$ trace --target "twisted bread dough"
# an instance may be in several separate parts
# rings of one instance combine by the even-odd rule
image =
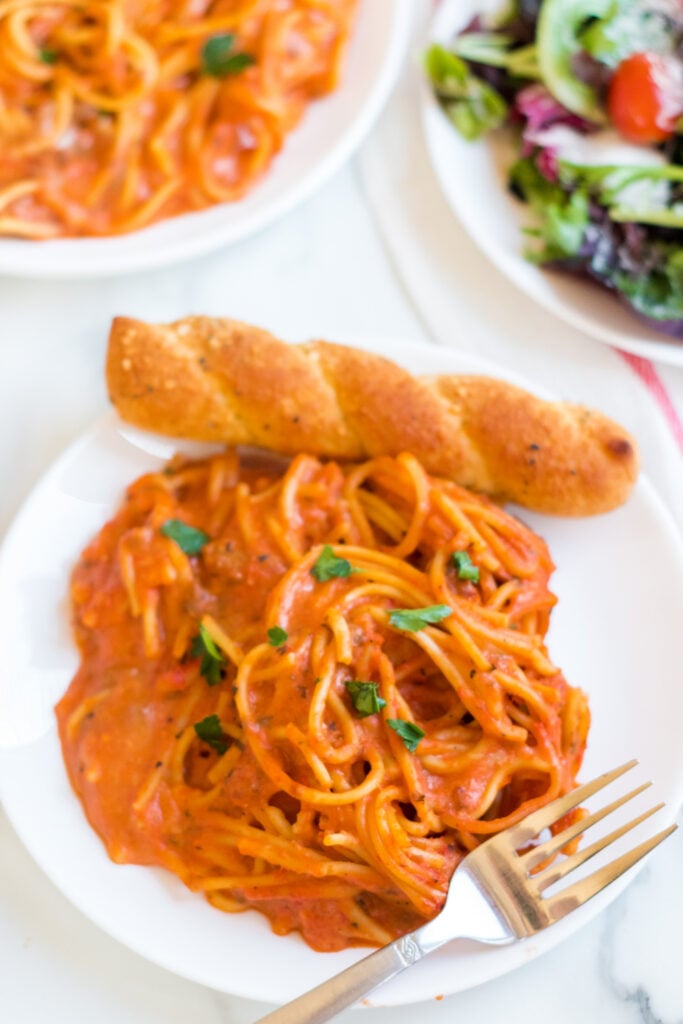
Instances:
[[[638,473],[636,444],[624,429],[596,411],[569,403],[544,401],[506,382],[478,376],[415,377],[382,356],[322,341],[292,346],[257,328],[231,320],[191,317],[168,325],[151,325],[121,317],[112,322],[107,361],[107,379],[111,400],[124,420],[141,428],[190,439],[262,446],[285,455],[304,451],[336,459],[360,460],[369,456],[411,451],[432,474],[448,478],[462,485],[543,513],[577,516],[609,511],[626,501]]]

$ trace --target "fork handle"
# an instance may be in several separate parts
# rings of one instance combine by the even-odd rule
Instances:
[[[408,934],[369,955],[308,992],[262,1018],[255,1024],[321,1024],[350,1006],[365,994],[394,977],[419,960],[434,947],[423,949],[413,934]]]

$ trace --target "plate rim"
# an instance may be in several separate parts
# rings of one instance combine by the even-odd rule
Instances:
[[[634,335],[629,336],[596,321],[588,314],[584,314],[565,299],[529,287],[524,279],[524,273],[530,266],[523,258],[521,249],[514,255],[496,244],[483,233],[472,228],[470,219],[465,212],[465,201],[458,202],[449,186],[447,169],[438,154],[439,144],[438,139],[445,126],[452,130],[425,77],[421,73],[419,87],[420,119],[430,165],[437,179],[442,194],[451,210],[475,245],[515,287],[547,312],[568,324],[590,339],[641,357],[683,368],[683,340],[664,340],[666,336],[653,331],[640,337],[635,334],[635,326],[639,324],[638,317],[633,313]],[[454,26],[462,22],[462,15],[458,16],[462,0],[441,0],[438,8],[428,22],[425,39],[426,43],[446,41]],[[609,293],[603,290],[602,297],[606,300],[610,299]],[[544,274],[540,268],[533,268],[538,276]]]
[[[57,881],[30,837],[14,820],[11,782],[12,762],[23,755],[35,745],[55,738],[55,725],[51,730],[36,740],[14,748],[0,748],[0,796],[8,821],[38,867],[56,888],[87,918],[108,935],[145,959],[177,975],[215,990],[249,999],[260,999],[251,988],[244,988],[232,980],[229,988],[222,986],[187,967],[180,966],[164,955],[157,955],[107,923],[106,914],[83,904],[78,895]],[[501,948],[514,954],[502,966],[491,956],[489,969],[473,982],[444,988],[444,994],[454,994],[498,978],[551,950],[591,921],[624,890],[645,863],[641,863],[593,900],[591,905],[572,915],[541,935],[540,947],[536,936],[535,947],[523,942]],[[5,559],[24,516],[49,482],[78,454],[78,449],[105,427],[116,427],[118,418],[112,409],[98,418],[72,441],[41,475],[13,519],[0,548],[0,581],[2,577]],[[444,366],[442,372],[486,373],[515,383],[545,397],[553,397],[525,377],[490,360],[442,346],[429,345],[431,356]],[[683,542],[670,510],[647,477],[641,474],[632,495],[645,505],[666,533],[667,545],[676,559],[677,574],[683,580]],[[357,338],[341,335],[339,343],[391,354],[400,364],[403,353],[408,358],[424,355],[425,343],[395,339],[390,336]],[[414,996],[396,999],[380,990],[367,1005],[374,1007],[406,1006],[433,998],[433,992],[427,994],[420,988]],[[672,822],[683,799],[683,769],[675,779],[676,799],[670,801],[662,815],[662,824]],[[358,950],[357,959],[367,951]]]

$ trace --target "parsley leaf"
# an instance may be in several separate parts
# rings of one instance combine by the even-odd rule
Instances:
[[[434,605],[415,609],[396,609],[390,613],[390,624],[402,630],[410,632],[416,632],[422,629],[429,623],[438,623],[452,613],[451,607],[446,605]]]
[[[39,51],[39,58],[41,62],[50,65],[56,64],[58,57],[58,52],[49,48],[41,48]]]
[[[337,557],[334,553],[333,548],[329,545],[325,545],[317,559],[310,570],[312,575],[320,582],[324,582],[334,578],[345,578],[351,575],[354,570],[348,560]]]
[[[473,564],[467,551],[455,551],[451,556],[456,567],[458,578],[478,583],[480,574],[478,567]]]
[[[506,103],[499,93],[488,84],[472,74],[466,62],[443,47],[435,44],[429,48],[425,56],[425,66],[427,74],[444,111],[459,133],[468,141],[474,141],[493,129],[499,127],[506,119],[508,108]]]
[[[170,519],[162,524],[160,531],[163,535],[175,541],[185,554],[193,555],[198,553],[210,539],[209,535],[200,530],[190,526],[177,519]]]
[[[200,673],[206,679],[209,686],[217,685],[221,680],[226,659],[213,640],[204,625],[200,623],[199,628],[199,635],[195,636],[191,643],[190,655],[195,658],[201,658]]]
[[[220,754],[223,755],[228,749],[230,744],[223,731],[218,714],[214,714],[208,716],[199,722],[195,723],[194,728],[197,736]]]
[[[283,645],[288,640],[288,634],[285,630],[278,626],[275,626],[267,630],[268,641],[270,645],[277,648]]]
[[[218,34],[209,38],[203,46],[201,57],[203,73],[212,77],[221,78],[240,73],[256,62],[252,55],[242,52],[234,52],[235,36],[231,34]]]
[[[378,695],[378,683],[355,680],[350,680],[345,683],[355,709],[361,718],[376,714],[386,705],[386,701]]]
[[[387,719],[387,723],[402,739],[406,747],[410,752],[414,752],[425,733],[421,728],[410,722],[398,719]]]

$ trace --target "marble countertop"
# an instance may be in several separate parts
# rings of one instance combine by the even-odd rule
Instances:
[[[432,341],[398,282],[373,222],[356,164],[350,164],[306,204],[263,233],[228,250],[173,269],[109,281],[45,283],[1,280],[3,371],[0,382],[0,472],[4,494],[0,507],[0,535],[4,532],[24,496],[60,450],[106,408],[103,363],[108,322],[115,313],[165,321],[189,313],[227,314],[265,325],[293,340],[325,335],[345,340],[376,336]],[[628,890],[604,914],[564,944],[520,970],[480,988],[430,1004],[400,1009],[363,1011],[373,1024],[407,1024],[416,1020],[434,1024],[454,1019],[519,1024],[544,1019],[560,1024],[577,1022],[671,1024],[683,1023],[683,997],[678,930],[683,913],[683,834],[682,830],[659,850]],[[205,1024],[246,1024],[266,1013],[267,1006],[220,995],[153,967],[112,940],[71,907],[31,861],[0,810],[0,1018],[8,1024],[62,1024],[91,1020],[104,1024],[168,1024],[200,1018]],[[351,1010],[339,1020],[361,1020]]]

